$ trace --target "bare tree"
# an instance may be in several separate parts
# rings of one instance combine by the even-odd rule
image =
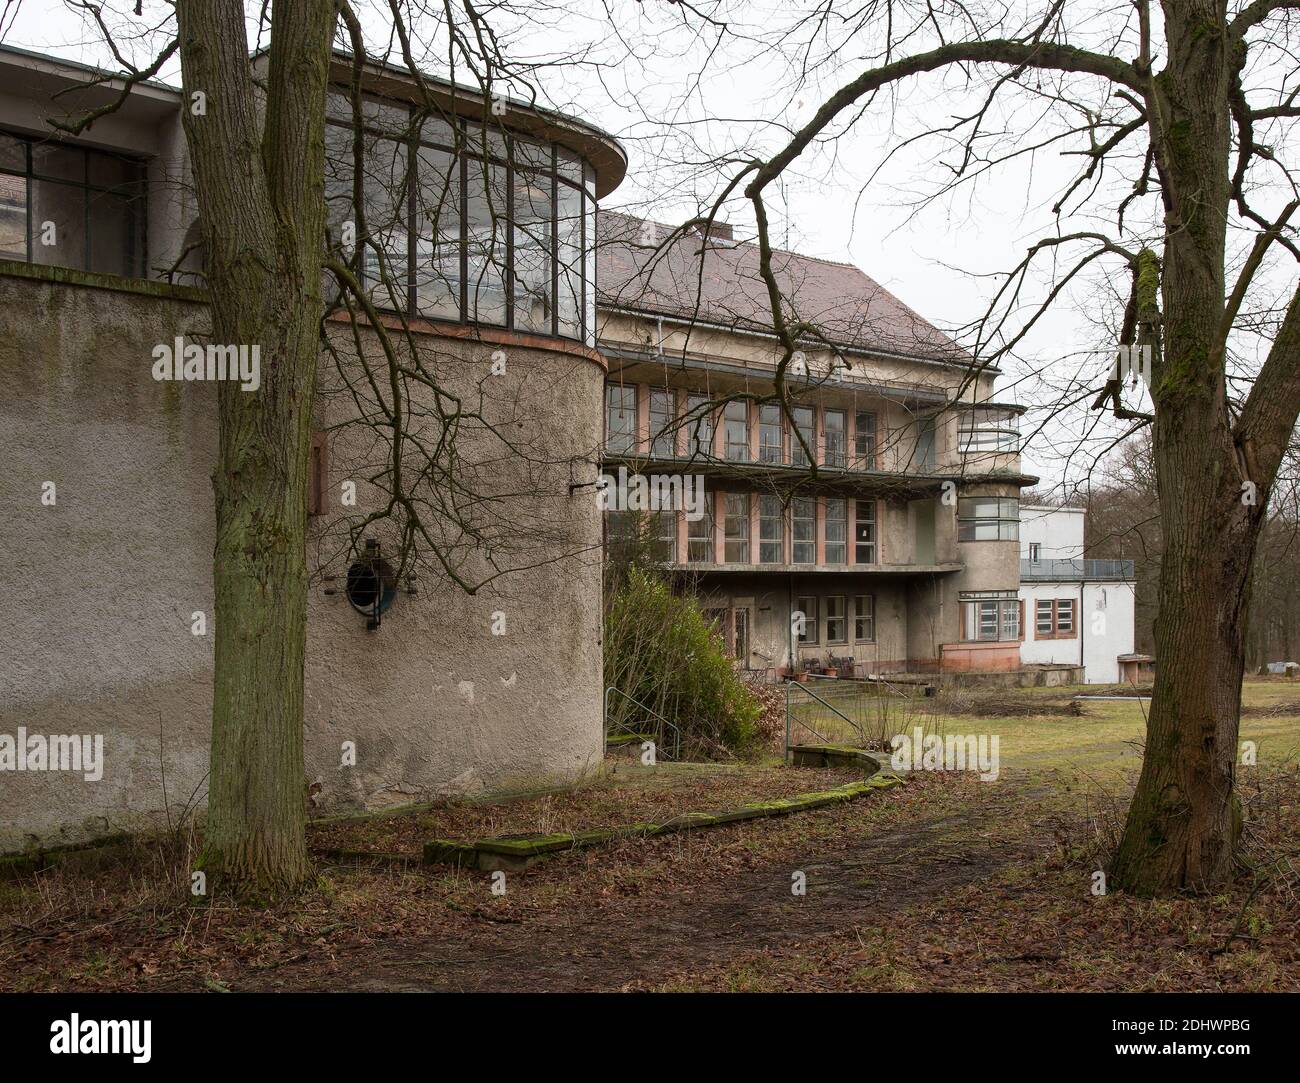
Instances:
[[[572,486],[574,462],[552,453],[524,395],[447,374],[458,358],[410,332],[406,242],[409,173],[394,163],[414,156],[425,124],[457,132],[453,156],[474,151],[452,119],[480,108],[480,151],[509,123],[501,102],[536,102],[535,63],[510,63],[503,40],[473,4],[393,0],[363,12],[349,0],[284,0],[248,7],[240,0],[184,0],[160,23],[139,27],[129,12],[74,0],[117,58],[121,93],[108,106],[51,122],[60,131],[81,133],[178,54],[183,88],[183,122],[199,216],[202,279],[210,297],[213,342],[260,348],[262,387],[250,395],[227,381],[219,389],[219,452],[216,466],[215,659],[209,801],[202,862],[215,886],[255,898],[296,889],[308,879],[303,768],[304,648],[309,575],[345,565],[377,531],[389,540],[396,562],[382,574],[403,582],[421,568],[470,593],[512,572],[572,554],[572,523],[521,514],[520,499]],[[351,474],[372,487],[367,510],[340,517],[318,537],[319,568],[308,568],[306,517],[313,427],[320,416],[342,441]],[[375,152],[361,88],[376,71],[406,79],[418,100],[391,135],[388,167]],[[502,274],[506,195],[490,187],[486,168],[477,182],[494,225],[480,262]],[[422,211],[439,223],[439,193],[421,191]],[[422,65],[434,63],[445,76],[437,94]],[[140,67],[129,61],[127,42],[152,58]],[[517,20],[546,12],[525,3]]]
[[[768,210],[784,176],[810,157],[825,155],[866,116],[893,111],[921,76],[950,74],[967,91],[969,109],[912,137],[895,136],[887,156],[923,138],[939,139],[946,179],[917,203],[952,193],[1012,160],[1053,148],[1083,162],[1054,203],[1057,230],[1031,245],[1023,261],[1004,276],[984,317],[966,331],[981,367],[1013,355],[1049,308],[1091,267],[1111,267],[1128,282],[1115,344],[1149,350],[1154,413],[1125,404],[1119,373],[1077,390],[1132,431],[1152,425],[1164,546],[1156,634],[1158,669],[1142,771],[1111,871],[1112,882],[1138,893],[1214,889],[1232,876],[1239,818],[1233,794],[1247,610],[1256,544],[1280,462],[1300,410],[1300,292],[1271,304],[1264,269],[1300,255],[1291,219],[1300,201],[1287,161],[1287,121],[1298,114],[1290,0],[1255,0],[1231,12],[1220,0],[1137,0],[1085,17],[1057,1],[1009,8],[884,2],[852,9],[823,3],[758,28],[728,21],[720,5],[680,18],[715,49],[785,66],[790,113],[802,96],[821,102],[809,118],[792,122],[772,147],[771,131],[782,129],[779,106],[760,123],[751,145],[712,158],[724,168],[706,218],[730,200],[749,206],[760,248],[773,328],[782,345],[777,391],[806,331],[771,265],[776,249]],[[1245,335],[1264,340],[1263,360],[1244,374],[1232,351]],[[1031,272],[1047,261],[1047,288],[1031,297]],[[857,176],[867,186],[879,173],[867,169]],[[842,83],[832,94],[819,91],[831,79]]]

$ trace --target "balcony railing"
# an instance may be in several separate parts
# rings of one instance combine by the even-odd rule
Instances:
[[[1053,558],[1035,561],[1024,559],[1020,560],[1020,577],[1022,581],[1106,580],[1123,581],[1134,579],[1134,560],[1079,559],[1061,559]]]

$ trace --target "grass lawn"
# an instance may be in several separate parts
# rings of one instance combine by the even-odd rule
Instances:
[[[1246,684],[1242,737],[1259,743],[1260,767],[1241,769],[1239,791],[1247,812],[1244,852],[1256,869],[1219,896],[1152,901],[1092,890],[1121,820],[1127,788],[1138,766],[1143,704],[1090,701],[1070,715],[1073,689],[1008,690],[894,704],[880,721],[893,731],[915,724],[950,734],[998,734],[1002,771],[997,783],[980,783],[971,774],[915,773],[906,784],[857,802],[790,817],[568,852],[507,878],[505,895],[493,894],[488,875],[413,861],[425,839],[608,826],[839,785],[854,773],[781,767],[779,747],[757,764],[646,767],[610,760],[610,773],[574,790],[498,803],[451,802],[402,814],[312,825],[309,842],[318,861],[317,885],[298,899],[257,911],[217,899],[195,907],[185,894],[196,838],[150,839],[91,864],[62,864],[21,880],[0,881],[0,988],[26,990],[489,989],[1229,989],[1300,990],[1300,878],[1292,861],[1300,849],[1300,686],[1253,680]],[[399,857],[341,861],[342,849]],[[805,896],[790,891],[796,873],[808,884]]]

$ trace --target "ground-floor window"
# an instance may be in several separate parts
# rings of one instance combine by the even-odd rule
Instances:
[[[847,642],[847,626],[844,596],[830,596],[825,599],[825,617],[827,644],[837,644]]]
[[[797,598],[796,607],[796,612],[794,616],[797,639],[800,644],[814,644],[818,642],[818,599],[810,595]],[[798,619],[801,614],[803,619]]]
[[[750,643],[751,615],[748,607],[706,607],[702,610],[706,620],[722,638],[725,653],[747,666],[750,652]]]
[[[1064,599],[1037,599],[1035,609],[1035,633],[1037,639],[1062,638],[1074,638],[1076,634],[1075,598]]]
[[[984,591],[980,592],[963,592],[960,599],[962,608],[963,630],[963,641],[1012,641],[1020,639],[1020,604],[1015,591]]]
[[[874,642],[876,637],[875,630],[874,595],[857,595],[854,600],[854,638],[856,642]]]

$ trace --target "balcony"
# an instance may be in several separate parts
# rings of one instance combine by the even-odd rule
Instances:
[[[913,563],[851,564],[761,563],[671,562],[663,566],[670,572],[683,575],[708,574],[737,574],[777,573],[785,575],[859,575],[882,576],[946,575],[961,571],[965,565],[957,562],[926,564]]]
[[[1020,577],[1023,582],[1076,581],[1080,580],[1101,581],[1134,581],[1134,560],[1077,559],[1052,559],[1034,561],[1023,558],[1020,562]]]

